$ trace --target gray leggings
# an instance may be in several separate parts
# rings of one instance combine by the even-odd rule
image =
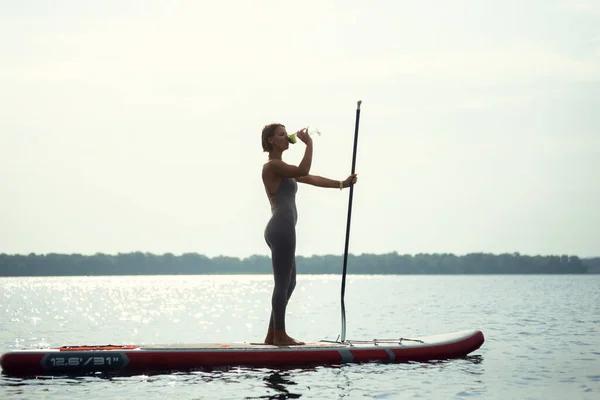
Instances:
[[[295,233],[292,229],[292,232],[286,232],[286,234],[276,233],[265,235],[266,242],[271,250],[274,279],[274,287],[272,297],[272,308],[269,326],[277,330],[281,330],[285,329],[285,313],[288,301],[294,291],[296,284],[296,274],[295,253],[296,241]]]

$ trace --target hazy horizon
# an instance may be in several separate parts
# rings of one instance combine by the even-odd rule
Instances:
[[[0,44],[4,52],[0,66],[0,253],[185,253],[234,256],[269,255],[262,233],[271,211],[259,174],[266,157],[259,144],[262,126],[278,120],[291,132],[304,126],[318,127],[323,135],[315,138],[312,174],[343,180],[350,173],[356,102],[362,100],[357,162],[358,181],[353,200],[350,253],[452,253],[458,255],[472,252],[600,256],[600,2],[579,0],[481,2],[456,0],[441,2],[405,1],[308,1],[300,3],[260,2],[156,2],[108,1],[92,4],[69,0],[48,3],[25,1],[0,5]],[[297,255],[343,254],[349,192],[298,185]],[[283,156],[287,162],[299,162],[305,147],[297,143]]]
[[[196,254],[199,256],[205,256],[212,259],[220,257],[238,258],[243,261],[253,257],[265,257],[270,258],[270,254],[262,253],[251,253],[240,256],[230,255],[226,253],[209,255],[195,251],[189,252],[185,251],[181,252],[172,252],[168,251],[162,252],[156,252],[137,250],[132,250],[125,252],[115,252],[111,253],[101,252],[73,252],[69,253],[52,251],[43,252],[15,253],[0,252],[2,254],[10,257],[17,256],[28,256],[32,254],[36,256],[57,255],[92,257],[98,255],[104,255],[112,257],[116,257],[120,255],[125,255],[139,253],[160,257],[170,255],[177,257],[181,257],[192,254]],[[525,257],[561,257],[565,256],[572,257],[577,257],[583,260],[600,258],[598,255],[584,256],[580,256],[576,254],[558,253],[548,253],[544,254],[538,253],[531,253],[529,254],[516,251],[514,252],[499,252],[495,253],[489,252],[469,252],[463,253],[441,252],[415,253],[405,253],[392,250],[391,251],[375,253],[369,252],[357,252],[349,251],[349,256],[358,257],[369,255],[376,256],[382,256],[391,255],[395,253],[399,256],[407,256],[416,257],[420,255],[432,256],[445,254],[454,256],[459,258],[467,256],[471,254],[487,254],[495,257],[507,254]],[[299,254],[296,256],[309,258],[313,257],[336,257],[341,259],[344,255],[343,249],[339,252]]]

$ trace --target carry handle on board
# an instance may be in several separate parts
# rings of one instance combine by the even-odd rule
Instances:
[[[349,241],[350,227],[352,206],[353,194],[353,190],[354,186],[352,182],[350,182],[350,186],[348,208],[346,230],[345,248],[344,251],[342,280],[341,289],[341,315],[342,321],[341,342],[344,342],[346,337],[346,330],[345,307],[344,303],[345,287]],[[356,156],[357,150],[358,134],[360,115],[360,107],[362,102],[360,99],[357,103],[355,122],[355,127],[352,162],[351,169],[351,174],[355,174]]]

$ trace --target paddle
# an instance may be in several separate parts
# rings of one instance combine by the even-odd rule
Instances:
[[[343,262],[343,269],[341,291],[341,302],[342,324],[341,342],[345,342],[346,330],[345,307],[344,303],[345,285],[347,266],[347,262],[349,242],[350,227],[353,193],[353,185],[351,182],[350,187],[348,209],[346,231],[345,248]],[[361,100],[360,99],[357,103],[355,126],[354,142],[352,162],[351,174],[355,174],[356,154],[357,150],[358,132],[359,125]]]

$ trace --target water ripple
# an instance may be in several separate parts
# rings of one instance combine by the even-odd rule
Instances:
[[[482,329],[486,336],[486,344],[474,354],[463,359],[426,363],[346,365],[300,369],[264,369],[236,368],[152,375],[71,377],[23,379],[0,376],[0,397],[9,398],[158,398],[333,399],[457,398],[594,399],[600,390],[600,341],[598,333],[600,309],[599,276],[348,276],[346,291],[347,338],[352,339],[406,337],[474,328]],[[259,341],[264,338],[268,321],[272,280],[270,276],[138,276],[130,277],[0,278],[0,350],[79,344],[133,343],[140,344]],[[340,330],[339,277],[299,275],[297,289],[288,307],[288,326],[292,336],[307,340],[336,339]]]

